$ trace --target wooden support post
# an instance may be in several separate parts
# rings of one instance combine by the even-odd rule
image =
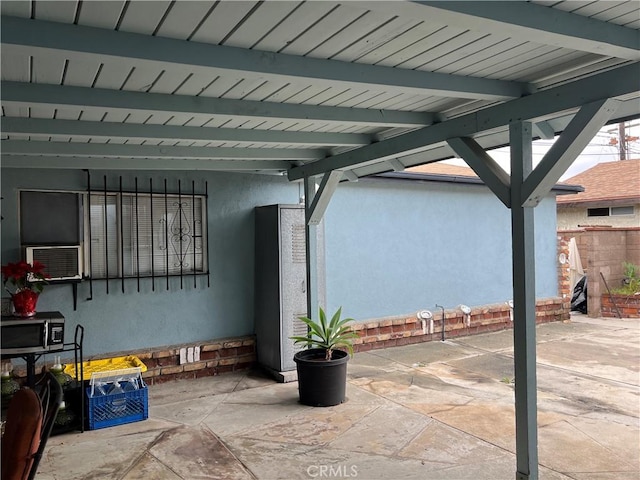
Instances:
[[[537,424],[536,338],[535,321],[535,286],[534,215],[533,207],[522,207],[521,195],[524,182],[532,170],[532,128],[530,122],[514,122],[510,126],[511,164],[511,204],[513,277],[514,327],[515,399],[516,442],[516,457],[517,465],[516,480],[538,480]]]

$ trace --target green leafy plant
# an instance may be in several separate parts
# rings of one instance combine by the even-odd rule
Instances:
[[[640,267],[630,262],[623,262],[624,274],[625,278],[636,279],[640,278]]]
[[[623,281],[624,285],[621,287],[613,290],[613,293],[617,294],[628,295],[632,295],[640,293],[640,267],[630,262],[623,262],[624,277]]]
[[[323,309],[319,307],[319,319],[317,322],[306,317],[299,317],[299,319],[307,325],[310,333],[306,336],[296,336],[290,337],[296,345],[301,343],[311,347],[321,348],[325,350],[325,360],[331,360],[333,351],[338,348],[346,348],[350,355],[353,356],[353,344],[352,340],[359,336],[354,332],[345,324],[354,320],[350,318],[341,319],[341,307],[335,312],[330,321],[327,321],[327,317]]]

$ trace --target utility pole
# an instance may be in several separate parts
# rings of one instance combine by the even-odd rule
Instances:
[[[635,144],[640,138],[639,136],[629,135],[633,127],[638,127],[640,123],[630,124],[628,125],[624,122],[617,124],[617,128],[608,129],[606,132],[609,136],[609,145],[618,149],[618,154],[619,160],[625,160],[629,159],[630,154],[637,153],[634,147]]]
[[[625,124],[626,123],[622,122],[618,124],[619,148],[619,160],[626,160],[627,143],[627,139],[625,129]]]

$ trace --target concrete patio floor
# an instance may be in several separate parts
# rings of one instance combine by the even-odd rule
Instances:
[[[37,480],[148,479],[321,479],[325,478],[390,479],[515,479],[515,447],[512,330],[489,334],[360,353],[349,362],[347,402],[332,408],[312,408],[298,404],[297,383],[277,384],[257,371],[151,386],[149,394],[150,416],[146,421],[94,431],[51,437],[40,465]],[[592,319],[578,315],[571,322],[540,325],[537,329],[540,479],[635,480],[640,478],[640,326],[638,320]]]

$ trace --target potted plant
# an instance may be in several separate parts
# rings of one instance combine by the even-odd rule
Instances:
[[[47,276],[44,272],[45,267],[42,263],[35,261],[31,264],[24,261],[14,263],[9,263],[1,268],[5,290],[10,294],[14,309],[16,315],[22,317],[30,317],[36,314],[36,306],[39,295],[43,290]]]
[[[328,322],[324,310],[320,308],[318,322],[306,317],[298,318],[307,325],[309,332],[307,336],[299,336],[289,337],[297,344],[303,344],[309,348],[295,353],[294,358],[297,368],[300,402],[306,405],[315,406],[332,406],[345,402],[347,361],[353,354],[353,347],[352,340],[358,337],[356,333],[351,331],[346,324],[354,319],[349,318],[341,319],[341,308],[338,309]]]

